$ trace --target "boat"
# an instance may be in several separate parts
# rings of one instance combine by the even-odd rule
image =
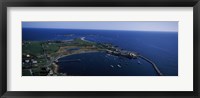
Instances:
[[[117,66],[121,68],[122,67],[118,64]]]

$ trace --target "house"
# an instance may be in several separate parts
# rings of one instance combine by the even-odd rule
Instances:
[[[26,63],[29,63],[30,60],[25,60]]]

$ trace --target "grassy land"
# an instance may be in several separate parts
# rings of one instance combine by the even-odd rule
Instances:
[[[73,40],[72,45],[83,46],[89,46],[96,45],[96,43],[82,40],[77,38],[78,39],[74,39],[74,42]]]
[[[30,42],[26,42],[24,46],[23,44],[23,48],[22,46],[23,53],[32,54],[36,56],[41,55],[43,52],[42,45],[41,47],[42,42],[32,41]]]
[[[30,69],[23,69],[22,71],[22,75],[25,76],[30,76],[31,74],[29,70]]]
[[[31,75],[29,70],[30,68],[33,73],[33,75],[39,76],[40,75],[45,73],[44,69],[41,68],[54,65],[52,63],[57,57],[61,57],[63,55],[67,55],[80,53],[90,51],[96,51],[100,50],[100,48],[97,43],[86,41],[78,38],[71,41],[27,41],[23,42],[22,51],[23,59],[27,60],[27,59],[31,60],[32,59],[36,60],[38,62],[36,64],[32,64],[28,63],[23,64],[23,73],[22,71],[23,76]],[[25,57],[28,55],[30,55],[30,57]],[[26,67],[27,66],[29,67]]]

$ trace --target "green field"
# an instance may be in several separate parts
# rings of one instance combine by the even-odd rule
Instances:
[[[43,52],[42,46],[42,42],[34,41],[30,41],[32,42],[26,42],[22,47],[22,53],[31,54],[37,56],[42,54]]]

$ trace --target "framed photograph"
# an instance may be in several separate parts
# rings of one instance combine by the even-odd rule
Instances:
[[[0,89],[0,97],[13,98],[52,97],[54,98],[75,97],[119,97],[136,98],[140,97],[145,98],[190,98],[199,98],[199,76],[200,72],[199,65],[199,28],[199,17],[200,5],[199,0],[170,0],[166,1],[148,0],[96,0],[87,0],[83,1],[79,0],[12,0],[5,0],[0,3],[1,9],[0,36],[1,41],[0,52],[1,56],[0,63]]]

